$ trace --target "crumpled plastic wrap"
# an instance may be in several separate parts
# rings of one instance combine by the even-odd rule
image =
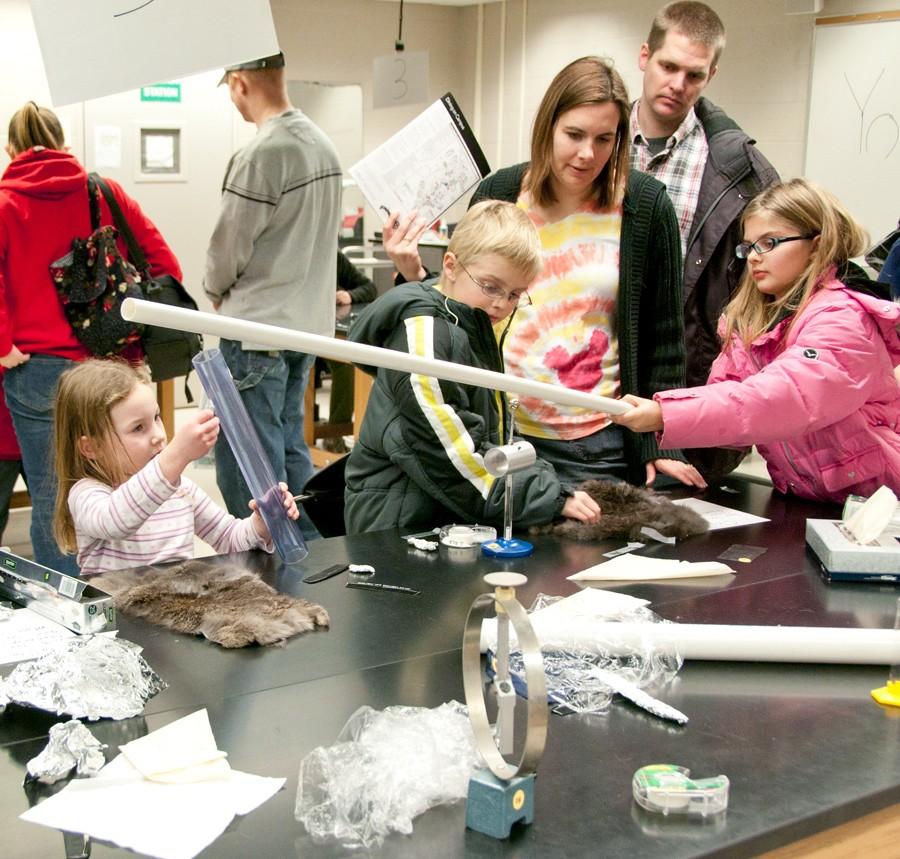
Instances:
[[[378,847],[391,831],[411,834],[413,818],[432,807],[466,797],[469,779],[476,767],[483,765],[477,749],[465,706],[453,700],[434,709],[397,706],[378,711],[363,706],[352,715],[333,746],[317,748],[301,761],[295,816],[316,840],[338,839],[345,848]]]
[[[0,696],[22,705],[94,721],[101,718],[123,719],[141,713],[147,700],[167,686],[140,655],[142,648],[132,642],[103,635],[74,638],[36,660],[19,663],[7,678],[0,682]]]
[[[670,682],[680,669],[683,661],[680,656],[662,650],[651,642],[644,640],[631,647],[623,648],[620,643],[608,649],[599,638],[593,638],[590,652],[576,643],[557,636],[550,644],[543,642],[542,650],[549,701],[552,709],[561,713],[604,713],[609,709],[615,690],[602,679],[602,672],[609,671],[639,689],[658,689]],[[604,615],[603,621],[644,622],[648,624],[667,622],[643,605],[624,609],[620,612]],[[545,608],[559,601],[561,597],[538,594],[528,613]],[[513,651],[510,655],[510,672],[524,678],[521,652]]]
[[[73,719],[67,722],[54,724],[49,730],[49,743],[40,754],[28,761],[26,765],[28,776],[45,784],[52,784],[64,778],[75,768],[78,775],[89,776],[96,775],[106,762],[103,751],[107,746],[99,742],[79,720]]]

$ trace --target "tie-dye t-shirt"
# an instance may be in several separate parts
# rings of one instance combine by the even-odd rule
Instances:
[[[517,309],[503,347],[507,373],[608,397],[620,396],[620,367],[615,322],[619,277],[619,254],[622,216],[621,207],[601,211],[586,207],[557,222],[547,223],[527,206],[523,206],[539,230],[543,251],[543,269],[528,291],[533,305]],[[592,434],[610,423],[607,415],[578,407],[560,405],[529,397],[520,397],[516,428],[520,434],[542,438],[574,440]]]

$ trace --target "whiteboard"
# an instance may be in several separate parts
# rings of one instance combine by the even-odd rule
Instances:
[[[849,210],[868,230],[873,244],[897,226],[900,215],[900,24],[899,20],[853,24],[816,26],[807,140],[805,174],[837,195]]]
[[[268,0],[69,0],[31,0],[31,8],[53,105],[65,105],[178,78],[278,53],[277,39]]]

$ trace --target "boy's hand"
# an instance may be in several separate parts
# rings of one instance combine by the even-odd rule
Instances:
[[[382,235],[383,247],[399,272],[408,282],[421,281],[427,274],[422,264],[417,245],[429,224],[418,219],[418,212],[414,210],[406,215],[396,211],[391,213],[382,227]]]
[[[598,521],[601,516],[601,509],[597,502],[589,495],[583,491],[577,489],[565,502],[561,512],[563,516],[587,523],[592,523]]]
[[[251,519],[255,530],[260,537],[267,541],[271,539],[271,535],[268,528],[259,512],[258,507],[255,500],[251,499],[249,503],[249,507],[253,512]],[[293,520],[297,520],[300,514],[295,501],[288,488],[286,483],[280,481],[279,486],[282,496],[282,502],[289,519]]]
[[[220,422],[211,409],[201,409],[188,418],[176,432],[173,438],[159,455],[159,462],[163,474],[170,483],[177,483],[185,467],[190,463],[206,454],[214,445],[219,434]]]
[[[663,427],[662,408],[656,401],[627,394],[621,398],[626,402],[630,403],[635,407],[622,414],[610,415],[610,420],[635,432],[642,432],[661,431]]]

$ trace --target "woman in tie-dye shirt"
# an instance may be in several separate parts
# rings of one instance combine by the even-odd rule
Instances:
[[[543,269],[530,288],[533,305],[518,309],[502,341],[506,372],[612,398],[640,391],[656,392],[679,387],[684,374],[680,239],[674,211],[661,182],[629,169],[627,139],[630,103],[623,81],[607,60],[587,56],[569,64],[556,75],[537,110],[532,135],[530,162],[499,170],[480,184],[471,202],[492,198],[513,201],[525,210],[538,228],[543,248]],[[653,433],[632,433],[612,424],[607,414],[523,397],[520,404],[519,430],[564,479],[577,481],[596,476],[652,483],[659,471],[690,485],[705,486],[703,479],[678,451],[659,452]],[[404,276],[419,278],[421,265],[414,247],[424,227],[413,218],[393,216],[384,227],[385,244]]]

